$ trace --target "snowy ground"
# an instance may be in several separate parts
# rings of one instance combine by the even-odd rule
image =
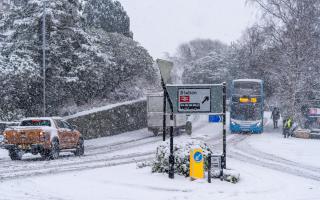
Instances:
[[[241,173],[241,181],[237,184],[233,184],[216,180],[209,184],[204,180],[191,182],[188,178],[176,176],[175,180],[169,180],[166,174],[150,174],[150,168],[137,169],[135,162],[142,160],[147,160],[153,157],[156,146],[161,143],[161,137],[153,137],[145,129],[110,137],[86,141],[86,156],[79,158],[67,154],[54,161],[41,161],[37,156],[28,156],[22,161],[10,161],[5,150],[0,150],[0,200],[13,199],[25,200],[34,199],[72,200],[99,199],[195,199],[203,198],[208,199],[230,199],[244,200],[259,199],[263,200],[270,199],[294,199],[298,200],[307,199],[319,199],[320,193],[320,162],[317,157],[313,158],[313,154],[320,151],[320,140],[306,140],[294,138],[284,139],[278,131],[272,129],[269,122],[263,135],[228,135],[228,156],[227,166],[236,169]],[[201,117],[194,126],[195,132],[192,137],[202,139],[215,145],[218,150],[221,146],[221,125],[208,124],[205,116]],[[175,138],[175,142],[184,141],[188,136],[183,135]]]

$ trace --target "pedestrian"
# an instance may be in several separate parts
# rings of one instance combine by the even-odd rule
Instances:
[[[293,122],[292,118],[290,116],[289,118],[285,120],[284,128],[283,130],[284,138],[288,138],[291,134],[290,133],[290,129],[292,128]]]
[[[272,112],[271,117],[272,120],[273,118],[273,122],[274,128],[278,128],[278,121],[280,118],[280,113],[279,109],[275,107]]]

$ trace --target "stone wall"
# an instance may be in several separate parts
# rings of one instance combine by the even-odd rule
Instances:
[[[146,101],[142,100],[136,102],[117,106],[107,110],[100,111],[77,117],[66,120],[74,125],[76,125],[78,130],[81,132],[85,139],[97,138],[102,137],[119,134],[125,132],[132,131],[144,128],[147,126],[147,120]]]

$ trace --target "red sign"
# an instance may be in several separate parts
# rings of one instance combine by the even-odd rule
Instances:
[[[320,114],[320,109],[318,108],[309,108],[309,115],[315,115]]]
[[[180,96],[179,102],[190,102],[190,96]]]

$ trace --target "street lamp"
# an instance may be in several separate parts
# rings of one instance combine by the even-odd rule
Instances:
[[[42,48],[43,56],[42,60],[43,66],[43,117],[47,116],[46,115],[46,60],[45,62],[46,54],[46,0],[44,0],[43,3],[43,8],[42,25],[43,23],[42,30]]]
[[[172,122],[173,118],[173,107],[172,102],[169,97],[166,87],[166,84],[170,81],[171,77],[171,72],[173,68],[173,63],[169,61],[158,59],[156,61],[158,66],[160,70],[161,78],[161,82],[163,89],[164,93],[163,98],[163,141],[165,141],[166,129],[166,104],[167,98],[169,101],[170,108],[171,110],[170,119]],[[170,130],[170,147],[169,166],[169,178],[173,179],[174,177],[174,164],[173,145],[173,126],[171,123]]]

